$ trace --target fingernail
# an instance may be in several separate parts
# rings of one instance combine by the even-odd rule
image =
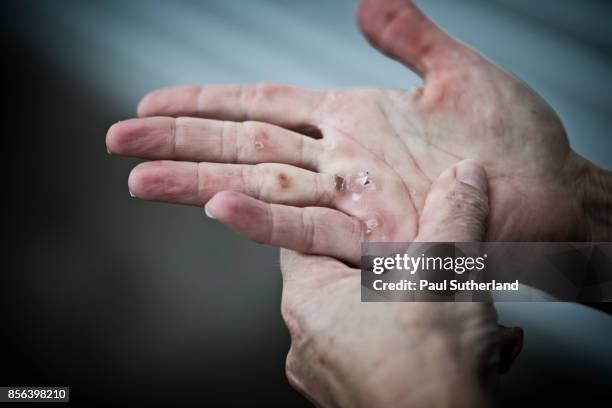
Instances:
[[[130,191],[132,190],[129,190],[129,193],[130,197],[135,198],[136,198],[135,194]]]
[[[206,216],[212,219],[216,219],[215,218],[210,212],[208,208],[208,204],[207,203],[204,207],[204,209]]]
[[[112,155],[112,153],[108,147],[107,148],[107,154]]]
[[[483,193],[487,193],[487,178],[486,174],[484,170],[481,166],[470,160],[465,160],[457,165],[456,172],[456,179],[460,182],[475,188]]]

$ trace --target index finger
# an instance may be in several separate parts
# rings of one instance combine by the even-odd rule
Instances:
[[[138,107],[138,116],[142,117],[155,116],[189,116],[240,122],[249,120],[265,122],[292,129],[315,125],[317,121],[316,113],[323,101],[325,96],[324,92],[287,85],[271,83],[260,83],[253,85],[225,84],[213,84],[201,86],[181,86],[161,89],[151,92],[142,99]]]

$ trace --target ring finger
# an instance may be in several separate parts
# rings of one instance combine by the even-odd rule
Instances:
[[[327,207],[332,206],[336,195],[336,181],[333,175],[317,173],[289,165],[270,163],[251,165],[216,163],[202,163],[171,161],[162,160],[142,163],[133,169],[128,180],[129,188],[132,195],[146,200],[202,206],[216,193],[227,190],[239,192],[266,202],[299,206],[318,206]]]

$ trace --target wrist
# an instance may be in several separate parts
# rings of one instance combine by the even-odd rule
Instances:
[[[575,185],[584,221],[589,232],[589,239],[592,241],[612,241],[612,172],[602,168],[594,164],[581,156],[576,155],[576,168],[578,175],[575,181]]]

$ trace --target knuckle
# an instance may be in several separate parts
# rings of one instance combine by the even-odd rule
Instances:
[[[295,353],[292,346],[289,351],[285,360],[285,373],[287,378],[292,385],[298,382],[297,378]]]
[[[267,201],[269,198],[274,196],[274,186],[271,181],[274,179],[274,171],[266,164],[258,164],[254,166],[250,166],[251,178],[250,187],[254,197],[260,200]]]
[[[240,183],[242,189],[244,193],[256,199],[260,199],[261,188],[261,184],[260,179],[258,176],[259,172],[255,170],[250,166],[241,166],[239,171]]]
[[[219,155],[223,161],[232,162],[236,162],[236,152],[227,152],[228,145],[227,141],[236,137],[235,132],[235,127],[232,122],[228,121],[224,121],[221,128],[220,132],[220,136],[218,139],[218,149]]]
[[[291,283],[285,281],[283,286],[294,286],[293,290],[284,289],[281,298],[280,313],[290,335],[292,344],[301,349],[312,343],[313,331],[313,317],[309,311],[313,307],[308,302],[308,297],[305,293],[301,293],[298,288]]]
[[[284,322],[287,323],[293,320],[293,307],[292,302],[290,302],[287,298],[287,296],[283,295],[281,302],[281,318],[282,316]]]
[[[319,173],[315,173],[314,180],[314,191],[315,201],[318,205],[325,206],[333,203],[336,195],[335,189],[331,189],[333,183],[329,183],[326,175]]]
[[[281,316],[287,328],[292,339],[295,339],[300,337],[299,325],[298,324],[297,314],[299,310],[293,297],[286,295],[285,291],[282,296],[281,303]]]
[[[458,191],[451,192],[447,197],[456,213],[465,215],[468,214],[481,217],[487,214],[488,210],[488,200],[486,196],[471,189],[463,188]]]
[[[317,223],[315,223],[314,218],[313,209],[306,207],[302,212],[302,226],[304,245],[304,252],[313,252],[315,245],[316,239],[316,235]]]
[[[253,121],[246,121],[240,125],[236,125],[240,130],[241,136],[236,135],[236,162],[250,162],[250,158],[257,149],[257,146],[264,145],[264,143],[267,138],[267,132],[264,126],[257,122]],[[236,133],[238,133],[237,129]]]
[[[177,117],[172,124],[170,129],[171,135],[171,145],[173,156],[175,157],[183,151],[185,146],[183,144],[184,135],[188,134],[189,130],[189,122],[188,118],[184,117]]]
[[[307,393],[304,382],[304,377],[301,370],[302,362],[299,357],[296,356],[296,352],[293,346],[291,346],[289,351],[285,360],[285,374],[288,381],[291,386],[295,389],[303,393]]]

